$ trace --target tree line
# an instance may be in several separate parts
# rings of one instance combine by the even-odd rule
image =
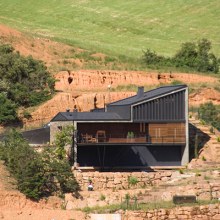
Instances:
[[[143,60],[146,65],[151,68],[156,68],[173,67],[178,69],[178,68],[183,70],[194,71],[202,72],[219,73],[219,71],[220,59],[210,51],[212,47],[211,43],[209,40],[205,39],[201,39],[196,42],[187,42],[182,44],[180,49],[177,51],[173,57],[167,57],[160,55],[159,56],[156,52],[149,49],[143,52]]]

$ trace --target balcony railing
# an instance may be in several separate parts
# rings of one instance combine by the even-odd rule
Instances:
[[[185,136],[159,136],[161,137],[155,136],[151,136],[147,135],[147,136],[140,135],[136,135],[133,137],[127,137],[122,135],[118,136],[111,136],[111,135],[107,137],[96,137],[96,135],[92,135],[86,134],[77,138],[77,142],[79,143],[83,143],[87,144],[91,143],[95,144],[96,143],[138,143],[157,144],[182,144],[186,142]]]

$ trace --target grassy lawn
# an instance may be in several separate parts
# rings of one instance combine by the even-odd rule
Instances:
[[[116,56],[122,59],[127,58],[134,60],[142,55],[142,50],[150,48],[161,54],[169,56],[173,55],[182,42],[196,40],[203,38],[211,39],[213,46],[213,50],[216,55],[220,56],[220,0],[156,0],[149,0],[145,1],[141,0],[124,0],[120,1],[116,0],[74,0],[21,0],[0,0],[0,22],[10,26],[34,35],[39,35],[55,39],[59,41],[90,50],[105,53],[112,56]]]

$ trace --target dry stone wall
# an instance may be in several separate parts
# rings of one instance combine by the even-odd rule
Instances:
[[[157,209],[146,211],[126,211],[121,213],[122,215],[122,219],[125,220],[163,220],[167,219],[172,220],[170,219],[177,220],[182,220],[186,219],[195,220],[219,220],[220,218],[220,204],[209,204],[211,205],[207,205],[192,207],[177,207],[173,209],[168,210],[166,209]]]
[[[142,188],[146,186],[158,185],[159,183],[163,183],[171,179],[172,172],[168,171],[162,172],[129,172],[81,172],[75,171],[74,174],[82,190],[86,190],[90,179],[93,182],[94,186],[94,190],[117,189],[115,190],[134,188],[132,189],[138,188]],[[132,180],[128,179],[131,178],[136,179],[136,181],[134,180],[132,185]]]

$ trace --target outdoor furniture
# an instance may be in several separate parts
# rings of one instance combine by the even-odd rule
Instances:
[[[87,134],[82,134],[82,143],[94,143],[98,140],[91,135]]]
[[[96,132],[96,136],[97,142],[106,142],[106,134],[104,130],[99,130]]]

